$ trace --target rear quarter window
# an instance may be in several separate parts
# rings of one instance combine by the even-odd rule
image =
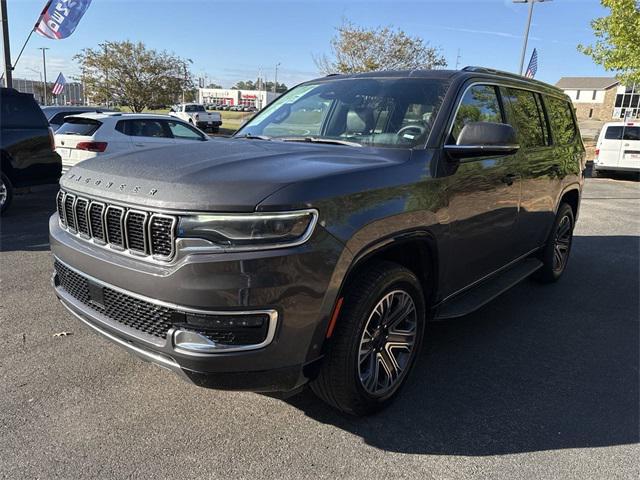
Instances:
[[[48,127],[48,123],[44,114],[31,95],[17,94],[19,95],[2,95],[0,103],[0,123],[3,128],[44,128]]]
[[[56,132],[56,135],[70,135],[91,136],[99,129],[102,124],[101,122],[93,119],[81,118],[68,118],[65,122]]]
[[[554,142],[560,145],[564,145],[572,143],[577,133],[577,131],[572,113],[572,107],[568,101],[546,96],[545,103],[547,107],[547,111],[553,134]]]

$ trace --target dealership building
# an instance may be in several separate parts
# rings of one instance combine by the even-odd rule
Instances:
[[[206,104],[223,104],[233,106],[239,105],[252,106],[261,109],[280,94],[261,90],[218,89],[206,88],[199,88],[199,103]]]
[[[583,120],[590,119],[606,121],[625,119],[640,119],[640,85],[624,86],[616,78],[608,77],[563,77],[555,85],[560,88],[570,97],[575,108],[578,119]]]

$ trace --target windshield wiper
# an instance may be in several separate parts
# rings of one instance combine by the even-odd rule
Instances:
[[[270,140],[273,138],[268,136],[262,135],[256,135],[250,134],[246,133],[248,134],[241,135],[234,138],[251,139],[266,140]]]
[[[358,143],[349,141],[329,138],[325,138],[313,137],[308,136],[306,137],[288,137],[278,138],[278,140],[289,142],[298,142],[317,143],[334,144],[350,146],[355,147],[361,147],[362,145]]]

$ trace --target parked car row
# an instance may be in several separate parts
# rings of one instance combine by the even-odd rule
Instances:
[[[239,105],[217,104],[208,104],[206,106],[207,110],[233,111],[246,112],[255,112],[259,110],[253,105]]]

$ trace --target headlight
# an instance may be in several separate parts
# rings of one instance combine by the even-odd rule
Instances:
[[[208,240],[226,250],[251,250],[288,247],[298,245],[305,242],[311,236],[319,215],[316,210],[301,210],[290,212],[257,213],[245,214],[205,214],[180,217],[178,228],[178,236],[184,238],[199,238]]]

